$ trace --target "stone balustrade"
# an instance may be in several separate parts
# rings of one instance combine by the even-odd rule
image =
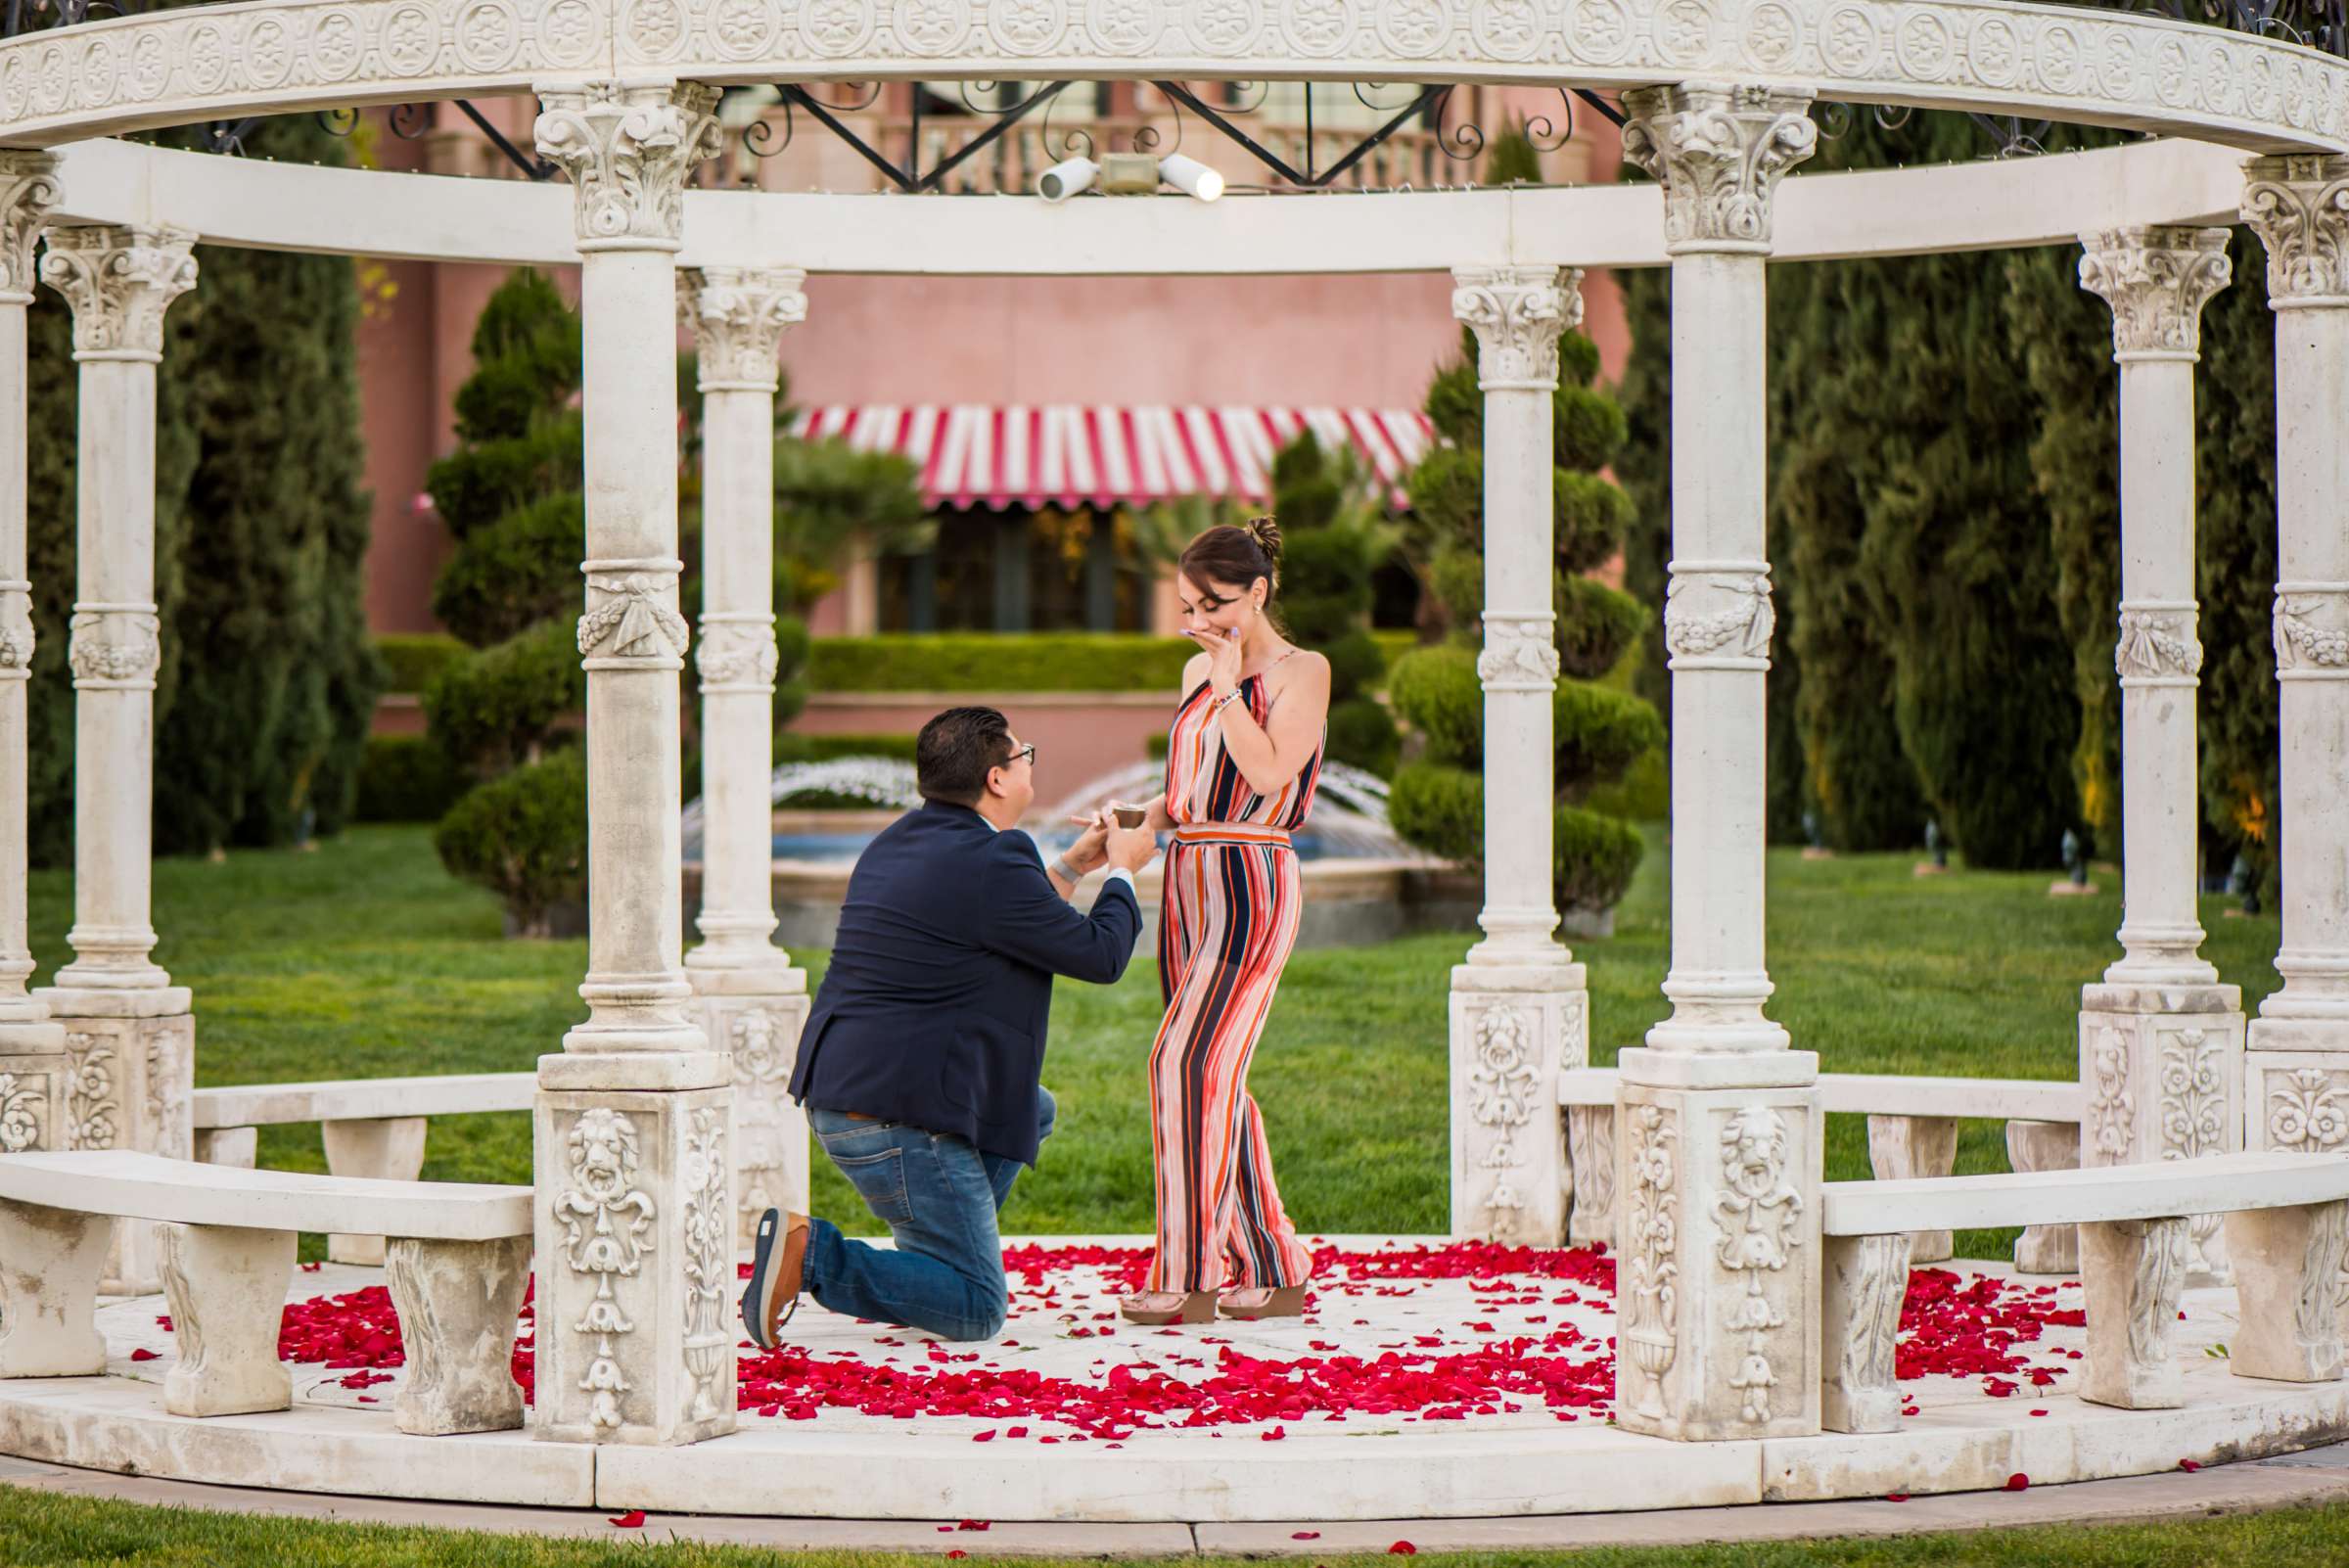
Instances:
[[[2343,1375],[2343,1311],[2337,1293],[2349,1232],[2349,1161],[2326,1155],[2267,1153],[2209,1156],[2186,1161],[2094,1169],[1823,1184],[1822,1425],[1832,1431],[1887,1433],[1900,1430],[1902,1400],[1894,1375],[1895,1346],[1911,1259],[1907,1226],[2077,1225],[2089,1340],[2080,1393],[2087,1402],[2127,1409],[2171,1408],[2185,1402],[2170,1343],[2188,1268],[2190,1216],[2221,1215],[2234,1268],[2240,1329],[2228,1354],[2234,1376],[2301,1383],[2333,1381]]]
[[[2017,1173],[2069,1170],[2079,1166],[2079,1126],[2086,1098],[2079,1084],[2060,1082],[1823,1073],[1819,1081],[1825,1112],[1867,1116],[1870,1168],[1878,1181],[1947,1176],[1954,1171],[1958,1120],[2004,1120],[2009,1163]],[[1614,1069],[1575,1068],[1560,1073],[1558,1094],[1565,1116],[1568,1243],[1616,1245],[1615,1092],[1618,1076]],[[2030,1226],[2016,1243],[2014,1265],[2019,1272],[2071,1273],[2078,1268],[2072,1226]],[[1911,1233],[1908,1258],[1911,1265],[1945,1261],[1954,1255],[1954,1238],[1947,1228]]]
[[[217,1167],[124,1151],[24,1153],[0,1162],[0,1378],[95,1376],[107,1371],[107,1351],[93,1318],[113,1220],[127,1217],[160,1224],[162,1283],[181,1359],[164,1376],[163,1407],[170,1414],[199,1417],[291,1408],[291,1377],[277,1356],[280,1321],[295,1264],[297,1233],[355,1223],[390,1234],[386,1276],[403,1331],[407,1379],[392,1407],[399,1431],[426,1436],[509,1429],[522,1425],[523,1402],[510,1370],[518,1316],[529,1275],[533,1205],[530,1187],[391,1181]]]

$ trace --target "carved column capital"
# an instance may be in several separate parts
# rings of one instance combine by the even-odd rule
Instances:
[[[164,314],[170,303],[195,286],[199,267],[191,253],[197,235],[191,230],[169,226],[100,225],[48,230],[40,271],[41,280],[65,296],[72,308],[74,359],[157,362],[161,360]]]
[[[1768,254],[1772,243],[1772,199],[1779,177],[1813,154],[1819,134],[1808,114],[1813,95],[1806,91],[1692,80],[1679,85],[1632,89],[1622,96],[1628,117],[1622,132],[1624,155],[1664,187],[1668,254],[1718,253]]]
[[[32,249],[62,195],[56,175],[59,161],[49,152],[0,149],[0,303],[30,303],[37,276]]]
[[[2082,287],[2105,299],[2113,310],[2115,360],[2192,360],[2198,356],[2199,320],[2203,305],[2232,280],[2231,264],[2227,253],[2230,230],[2219,227],[2135,226],[2082,235],[2084,251],[2077,273]]]
[[[2258,233],[2267,250],[2271,308],[2349,307],[2349,156],[2295,155],[2256,158],[2246,165],[2246,189],[2239,215]]]
[[[1581,270],[1530,264],[1453,268],[1452,314],[1475,333],[1479,348],[1479,390],[1551,390],[1557,383],[1559,336],[1580,326],[1584,311]]]
[[[564,167],[574,186],[576,231],[579,250],[676,250],[680,241],[683,181],[689,167],[720,151],[720,129],[714,114],[719,90],[698,83],[600,81],[539,88],[543,108],[535,122],[536,151]]]
[[[774,391],[778,384],[777,356],[784,330],[806,318],[805,272],[799,269],[715,267],[679,272],[678,306],[681,323],[695,332],[699,391]]]

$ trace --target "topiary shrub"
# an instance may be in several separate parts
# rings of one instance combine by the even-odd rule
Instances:
[[[1553,695],[1552,793],[1558,802],[1552,889],[1560,909],[1603,910],[1621,897],[1644,846],[1632,827],[1580,807],[1660,747],[1666,735],[1661,717],[1649,703],[1599,681],[1615,669],[1649,623],[1647,612],[1629,597],[1585,576],[1618,556],[1636,514],[1630,497],[1600,472],[1623,448],[1628,427],[1623,408],[1594,383],[1600,363],[1595,346],[1577,333],[1561,338],[1559,386],[1553,394],[1552,591],[1560,680]],[[1417,650],[1398,660],[1386,682],[1389,699],[1419,739],[1419,757],[1397,773],[1389,800],[1390,820],[1405,838],[1450,859],[1481,860],[1485,697],[1477,667],[1485,590],[1485,524],[1476,339],[1463,331],[1461,361],[1438,371],[1423,404],[1441,438],[1406,481],[1414,514],[1408,537],[1423,581],[1453,628],[1450,646]],[[1522,149],[1503,159],[1497,143],[1495,167],[1519,170],[1526,160]]]
[[[385,692],[421,695],[440,672],[468,657],[469,649],[457,639],[444,633],[392,633],[374,637],[374,648],[385,671]]]
[[[453,875],[490,890],[503,900],[514,935],[542,938],[550,934],[549,912],[555,905],[582,900],[586,893],[587,836],[587,779],[584,753],[573,746],[470,792],[443,816],[435,833],[435,847],[442,863]]]
[[[487,777],[536,758],[553,732],[585,705],[585,679],[572,623],[550,620],[444,670],[423,695],[430,734],[455,768],[476,777]]]
[[[423,736],[373,736],[367,740],[358,770],[353,819],[362,822],[437,822],[464,795],[470,783],[436,743]]]
[[[1327,757],[1383,775],[1393,770],[1401,738],[1386,708],[1370,695],[1386,669],[1386,654],[1369,630],[1374,574],[1400,544],[1401,532],[1384,522],[1371,481],[1347,451],[1326,454],[1309,429],[1275,454],[1271,477],[1271,503],[1283,533],[1280,589],[1274,610],[1289,637],[1323,654],[1332,666]]]

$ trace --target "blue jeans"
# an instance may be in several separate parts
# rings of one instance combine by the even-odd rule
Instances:
[[[896,1123],[861,1120],[811,1106],[808,1121],[822,1148],[895,1238],[894,1252],[844,1236],[830,1222],[811,1219],[802,1287],[829,1312],[919,1328],[951,1341],[985,1340],[1000,1332],[1007,1311],[1007,1290],[996,1220],[1022,1168],[1018,1161],[983,1153],[965,1139]],[[1050,1135],[1056,1115],[1053,1097],[1039,1085],[1037,1103],[1039,1140]]]

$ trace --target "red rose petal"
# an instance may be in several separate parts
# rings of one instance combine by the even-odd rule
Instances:
[[[1291,1539],[1303,1541],[1319,1539],[1321,1533],[1317,1531],[1301,1531],[1293,1533]]]
[[[2201,1462],[2188,1458],[2182,1458],[2178,1463],[2177,1468],[2188,1473],[2198,1471],[2202,1466]]]
[[[1887,1493],[1882,1499],[1891,1502],[1905,1502],[1910,1499],[1910,1495],[1903,1493]]]
[[[973,1532],[983,1532],[990,1529],[990,1522],[973,1519],[962,1519],[955,1527],[958,1531]]]
[[[627,1529],[639,1529],[645,1524],[646,1515],[643,1509],[633,1509],[620,1516],[611,1518],[608,1523],[617,1528]]]
[[[2030,1484],[2028,1476],[2020,1471],[2009,1475],[2004,1485],[2004,1490],[2018,1492],[2027,1489]]]
[[[158,1353],[142,1347],[134,1349],[130,1354],[129,1360],[135,1362],[159,1359]]]
[[[969,1554],[966,1550],[956,1548],[945,1551],[944,1556],[949,1559],[962,1559],[967,1558]]]
[[[1388,1554],[1408,1555],[1415,1555],[1417,1550],[1416,1546],[1406,1540],[1394,1542],[1387,1549]]]

